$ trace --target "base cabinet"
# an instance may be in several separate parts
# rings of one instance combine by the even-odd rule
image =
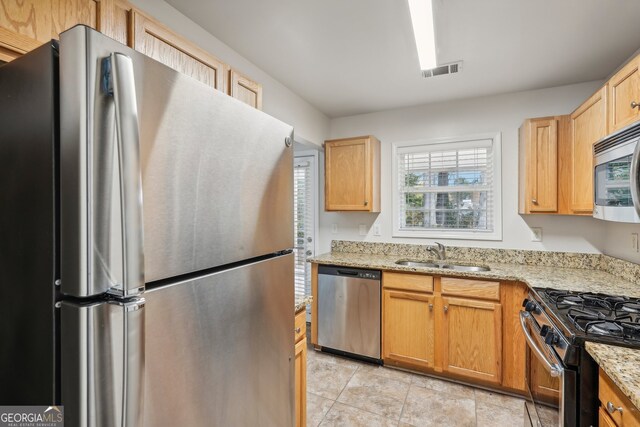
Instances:
[[[306,374],[307,347],[306,328],[306,311],[304,310],[296,315],[294,325],[295,349],[294,373],[295,381],[295,423],[296,427],[306,427],[306,391],[307,387],[306,382],[307,375]]]
[[[502,325],[501,304],[493,302],[455,298],[443,298],[443,371],[467,378],[498,384],[501,382],[502,340]]]
[[[388,363],[398,362],[419,367],[434,368],[434,296],[422,293],[384,289],[383,294],[383,334],[386,338],[383,344],[383,359]]]
[[[600,426],[632,427],[636,427],[640,426],[640,411],[625,395],[604,371],[600,369],[599,373],[598,394],[600,403],[599,414]]]

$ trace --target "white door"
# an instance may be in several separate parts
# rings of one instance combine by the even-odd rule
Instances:
[[[313,155],[295,156],[294,163],[294,211],[295,255],[295,296],[311,295],[311,266],[306,259],[315,255],[316,205],[316,197],[317,157]],[[310,320],[310,309],[307,308],[307,320]]]

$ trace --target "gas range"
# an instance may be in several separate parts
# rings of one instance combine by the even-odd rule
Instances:
[[[548,314],[551,314],[555,321],[553,323],[560,329],[567,340],[573,345],[582,346],[585,340],[617,345],[640,348],[640,299],[585,292],[575,292],[550,289],[535,289],[535,293],[539,296]]]
[[[575,426],[586,427],[598,424],[598,366],[585,349],[585,340],[615,345],[640,348],[640,299],[594,293],[564,291],[554,289],[534,288],[523,302],[523,309],[520,313],[520,321],[528,348],[527,357],[527,372],[545,372],[545,384],[555,384],[551,393],[542,393],[536,376],[527,376],[529,396],[525,405],[532,426]],[[553,417],[545,417],[551,407]]]

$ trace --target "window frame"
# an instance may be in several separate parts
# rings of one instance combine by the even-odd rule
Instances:
[[[502,153],[501,132],[489,133],[430,139],[424,139],[391,143],[392,155],[392,218],[393,224],[392,237],[399,238],[429,238],[502,241]],[[398,168],[398,152],[399,148],[443,144],[442,151],[446,150],[446,144],[462,143],[477,140],[491,140],[493,162],[493,177],[492,194],[494,207],[493,212],[493,221],[494,227],[492,231],[452,229],[410,230],[400,228],[400,219],[401,213]]]

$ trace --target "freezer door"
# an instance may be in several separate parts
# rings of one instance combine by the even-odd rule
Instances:
[[[140,297],[124,303],[115,301],[86,304],[75,304],[67,301],[60,303],[61,387],[61,402],[65,408],[65,421],[68,425],[93,427],[106,426],[139,426],[143,424],[145,346],[144,342],[145,326],[145,301]]]
[[[175,426],[270,426],[285,427],[294,425],[294,334],[293,255],[289,254],[198,278],[151,290],[145,293],[147,317],[147,359],[145,395],[145,425],[150,427]]]
[[[62,34],[60,46],[61,160],[61,259],[62,293],[86,297],[122,287],[126,269],[127,250],[136,250],[127,227],[135,230],[130,209],[135,193],[135,173],[125,164],[135,140],[139,139],[140,207],[143,236],[144,278],[147,283],[260,256],[293,247],[293,229],[292,128],[270,116],[163,65],[86,27],[78,26]],[[137,116],[138,134],[131,126],[133,113]],[[127,57],[132,65],[131,79],[126,71]],[[125,103],[135,99],[135,109]],[[123,107],[118,109],[118,93]],[[113,78],[119,72],[125,79]]]

